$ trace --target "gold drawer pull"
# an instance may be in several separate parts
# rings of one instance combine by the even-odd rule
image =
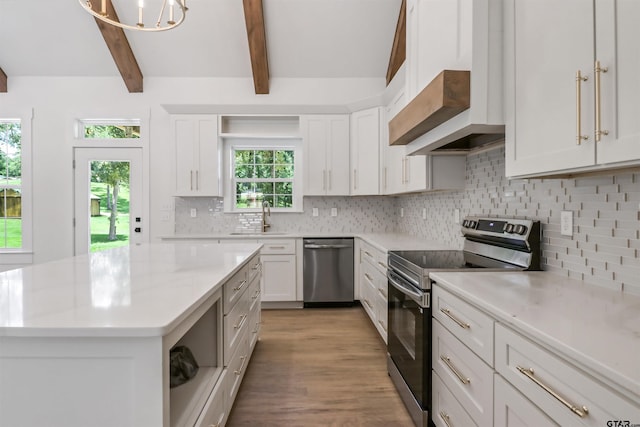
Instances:
[[[601,73],[605,73],[608,71],[608,67],[601,67],[600,61],[596,59],[594,68],[595,80],[595,98],[596,96],[595,105],[596,106],[595,113],[596,111],[595,118],[596,123],[595,130],[595,141],[600,142],[603,135],[607,135],[610,133],[608,131],[601,128],[601,80],[600,82]]]
[[[451,313],[449,309],[448,309],[443,308],[439,310],[451,319],[457,324],[464,329],[469,329],[471,325],[462,321],[452,314]]]
[[[364,252],[367,256],[372,258],[373,256],[372,254],[365,250],[364,251]]]
[[[364,275],[366,279],[370,282],[374,281],[373,280],[371,276],[369,274],[365,273]]]
[[[581,117],[582,112],[581,107],[582,100],[581,91],[582,82],[587,81],[589,77],[585,76],[582,76],[581,70],[577,70],[575,79],[576,83],[576,142],[579,146],[583,140],[587,140],[588,136],[582,134],[581,127],[582,122]]]
[[[240,322],[239,320],[238,324],[237,324],[233,326],[234,329],[238,329],[242,328],[242,327],[244,323],[247,318],[247,315],[243,315],[240,318]]]
[[[242,361],[241,365],[239,369],[234,371],[234,374],[238,376],[241,374],[244,368],[245,363],[247,359],[247,358],[246,354],[245,356],[240,356],[240,358]]]
[[[372,309],[374,308],[372,304],[370,303],[368,299],[365,299],[366,304]]]
[[[383,263],[378,261],[378,264],[386,270],[387,268],[388,270],[388,266],[387,265]]]
[[[588,414],[588,409],[585,405],[579,408],[574,405],[565,399],[552,389],[548,386],[535,377],[535,374],[533,368],[523,368],[519,366],[515,366],[519,371],[560,402],[569,409],[575,414],[582,418],[586,417]]]
[[[238,291],[239,291],[246,285],[247,281],[245,280],[243,280],[240,284],[240,285],[232,289],[237,292]]]
[[[469,378],[462,375],[458,369],[453,365],[449,357],[442,355],[441,354],[440,358],[447,366],[457,377],[462,383],[466,385],[470,383],[471,382]]]
[[[287,249],[285,248],[287,247],[279,245],[281,246],[268,246],[269,249],[278,249],[282,250]]]
[[[386,289],[382,288],[378,288],[378,291],[386,300],[388,297]]]
[[[452,427],[451,422],[450,424],[450,419],[449,415],[444,412],[445,411],[440,411],[439,414],[440,417],[446,425],[448,427]]]

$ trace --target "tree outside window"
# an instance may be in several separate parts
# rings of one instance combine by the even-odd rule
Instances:
[[[235,149],[234,153],[235,209],[259,209],[266,200],[274,208],[292,208],[294,195],[294,151],[289,149]]]

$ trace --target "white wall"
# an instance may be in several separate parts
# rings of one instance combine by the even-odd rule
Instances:
[[[81,118],[150,116],[150,135],[149,142],[150,170],[148,174],[150,185],[150,217],[142,223],[150,225],[150,238],[155,241],[159,236],[174,233],[173,221],[161,221],[160,208],[171,201],[174,184],[170,174],[173,170],[172,143],[169,139],[169,114],[163,106],[186,111],[239,111],[273,113],[348,111],[348,105],[380,95],[385,87],[384,79],[272,79],[270,95],[254,95],[252,79],[208,79],[196,78],[184,79],[156,78],[144,79],[144,93],[129,94],[121,78],[49,77],[10,77],[8,81],[8,93],[0,93],[0,115],[10,115],[33,109],[33,156],[34,262],[44,262],[73,255],[73,174],[71,165],[74,139],[73,132],[74,119]]]

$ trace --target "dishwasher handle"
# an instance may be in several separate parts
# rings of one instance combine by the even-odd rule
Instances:
[[[349,245],[344,245],[334,244],[336,245],[329,244],[325,245],[319,244],[305,244],[304,247],[306,249],[340,249],[349,248],[353,247]]]

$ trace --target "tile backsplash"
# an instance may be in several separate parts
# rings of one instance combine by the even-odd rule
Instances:
[[[454,210],[459,209],[461,215],[508,216],[539,220],[542,226],[542,268],[606,287],[640,293],[640,169],[595,176],[566,179],[509,179],[505,177],[504,147],[467,156],[466,190],[454,193],[423,194],[398,197],[396,209],[404,208],[404,217],[398,223],[397,231],[419,235],[429,239],[441,240],[457,247],[463,244],[459,224],[454,224]],[[560,234],[560,214],[562,210],[573,211],[573,237]],[[422,219],[422,208],[427,208],[427,220]]]
[[[383,196],[361,197],[334,197],[303,197],[303,212],[295,213],[274,213],[267,219],[271,226],[270,231],[274,232],[371,232],[382,233],[395,231],[397,225],[394,217],[395,209],[395,199]],[[258,213],[248,213],[236,214],[223,212],[223,198],[178,198],[175,205],[176,219],[175,234],[197,234],[260,231],[262,216]],[[196,218],[190,218],[190,211],[195,207],[197,214]],[[337,216],[331,217],[331,208],[337,208]],[[312,216],[313,208],[318,208],[318,216]]]
[[[539,220],[543,229],[542,258],[543,269],[611,288],[640,293],[640,169],[610,173],[606,175],[565,179],[509,179],[505,177],[504,147],[467,156],[466,189],[456,192],[425,193],[390,197],[381,196],[361,197],[304,197],[304,212],[283,214],[273,213],[269,219],[272,226],[271,231],[312,232],[400,232],[446,243],[454,247],[462,247],[460,225],[454,222],[454,210],[459,209],[461,217],[472,215],[518,217]],[[175,233],[182,234],[226,233],[236,231],[258,231],[260,227],[260,214],[224,214],[222,198],[176,198],[176,218]],[[573,211],[573,237],[560,234],[560,214],[562,210]],[[335,207],[339,214],[331,218],[330,210]],[[196,208],[197,218],[191,218],[189,211]],[[313,207],[319,209],[317,218],[312,216]],[[422,218],[426,208],[426,219]]]

